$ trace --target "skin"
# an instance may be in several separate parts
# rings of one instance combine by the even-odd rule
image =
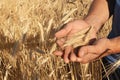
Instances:
[[[75,54],[74,50],[71,46],[63,47],[64,42],[72,36],[70,35],[72,35],[77,32],[85,28],[90,26],[94,26],[94,28],[91,34],[90,33],[90,38],[92,39],[96,38],[96,35],[102,25],[107,21],[109,17],[109,13],[108,4],[106,0],[94,0],[92,4],[90,9],[89,10],[88,15],[82,20],[75,20],[71,22],[67,23],[67,25],[61,30],[56,33],[55,36],[57,39],[57,41],[56,42],[61,49],[59,50],[57,50],[53,53],[58,56],[63,56],[63,58],[66,64],[67,63],[72,62],[76,62],[87,63],[92,61],[103,57],[111,54],[119,53],[120,51],[120,45],[117,44],[120,44],[120,37],[118,37],[111,39],[103,38],[98,40],[93,43],[95,44],[84,46],[80,48],[79,49],[76,56],[76,52]]]

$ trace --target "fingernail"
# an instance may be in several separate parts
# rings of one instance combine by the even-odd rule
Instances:
[[[66,60],[65,63],[69,63],[69,60]]]
[[[60,51],[54,51],[53,54],[58,56],[62,56],[63,53]]]

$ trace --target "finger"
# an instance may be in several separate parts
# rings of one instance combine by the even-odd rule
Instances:
[[[80,62],[84,64],[92,61],[96,59],[96,57],[97,59],[99,55],[98,55],[95,53],[88,53],[88,54],[81,58],[77,58],[77,62]]]
[[[73,62],[75,62],[77,57],[73,50],[72,51],[70,55],[70,60]]]
[[[62,38],[56,41],[56,42],[61,49],[64,49],[63,44],[64,46],[65,40],[65,38]]]
[[[65,48],[64,59],[65,63],[69,63],[69,55],[72,49],[72,48],[73,47],[69,46]]]
[[[57,50],[52,53],[57,56],[62,56],[63,54],[63,52],[61,51],[57,51]]]
[[[80,57],[84,57],[87,53],[97,53],[96,47],[93,45],[91,46],[85,46],[81,47],[78,53],[79,58]]]
[[[61,38],[67,36],[67,34],[71,31],[72,27],[70,26],[68,26],[68,24],[65,26],[66,27],[56,33],[55,36],[57,38]]]

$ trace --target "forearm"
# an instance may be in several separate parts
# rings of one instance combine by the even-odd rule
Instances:
[[[120,53],[120,36],[112,39],[109,39],[110,43],[109,41],[109,49],[111,50],[111,54]]]
[[[88,14],[84,20],[90,25],[95,27],[96,32],[99,30],[102,25],[106,22],[109,17],[109,13],[108,2],[105,0],[94,0],[89,10]]]

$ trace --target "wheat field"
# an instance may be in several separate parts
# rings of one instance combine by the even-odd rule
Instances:
[[[73,63],[65,64],[62,58],[61,57],[57,57],[52,54],[55,49],[57,48],[56,45],[54,36],[55,32],[59,30],[64,24],[72,20],[77,19],[81,19],[85,17],[91,4],[92,0],[0,0],[0,80],[53,80],[102,80],[102,64],[101,60],[98,60],[88,64],[83,65],[79,63]],[[112,21],[110,19],[105,25],[98,35],[99,38],[107,36],[111,28],[110,29]]]

